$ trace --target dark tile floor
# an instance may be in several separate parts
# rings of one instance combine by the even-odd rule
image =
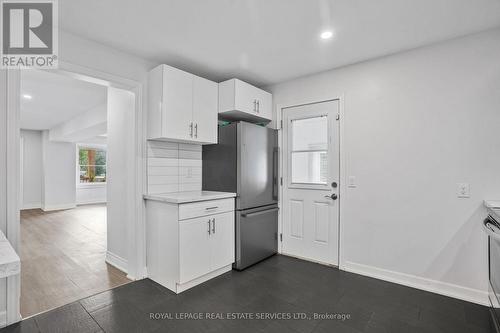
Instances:
[[[283,256],[275,256],[242,272],[232,271],[177,296],[149,279],[137,281],[36,316],[0,331],[1,333],[16,332],[201,332],[303,332],[369,332],[420,333],[443,332],[457,333],[464,332],[472,333],[492,332],[488,309],[482,306],[394,284]]]

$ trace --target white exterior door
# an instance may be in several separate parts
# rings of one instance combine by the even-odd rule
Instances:
[[[339,111],[339,105],[338,100],[330,101],[285,108],[283,110],[283,197],[282,201],[283,223],[283,236],[282,253],[331,265],[338,265],[339,200],[338,196],[339,164],[339,128],[337,118]]]

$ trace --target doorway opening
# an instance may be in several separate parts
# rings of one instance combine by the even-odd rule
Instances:
[[[21,275],[20,313],[23,318],[58,307],[129,282],[128,271],[127,221],[123,216],[128,214],[127,184],[135,183],[134,170],[128,167],[133,164],[135,151],[134,122],[136,97],[133,92],[111,87],[98,81],[92,82],[59,72],[30,70],[22,70],[20,74],[20,134],[20,187],[19,206],[20,210],[19,251],[22,266]]]
[[[282,236],[281,253],[328,265],[339,266],[340,240],[340,129],[339,121],[340,107],[340,100],[330,100],[328,101],[304,104],[281,108],[282,125],[281,142],[282,151],[281,162],[282,181],[281,220],[281,230]]]

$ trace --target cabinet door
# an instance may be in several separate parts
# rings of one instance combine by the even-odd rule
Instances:
[[[163,66],[163,77],[162,132],[162,137],[165,138],[179,140],[191,140],[191,128],[193,113],[193,75],[175,68],[168,66]]]
[[[179,282],[184,283],[199,277],[210,272],[210,239],[209,231],[210,225],[209,221],[211,217],[207,216],[208,217],[197,218],[181,221],[179,223]]]
[[[219,214],[212,216],[212,230],[210,240],[210,248],[211,270],[215,270],[233,263],[235,259],[234,253],[235,249],[234,212],[229,212],[227,213]]]
[[[265,91],[259,89],[257,92],[257,96],[256,98],[258,102],[257,109],[257,115],[263,118],[271,120],[272,118],[272,95],[269,93]]]
[[[195,125],[194,134],[194,141],[205,143],[217,143],[218,90],[218,84],[200,77],[194,76],[193,89],[193,120]]]
[[[235,79],[235,109],[244,112],[252,114],[256,114],[256,102],[257,98],[256,93],[256,88],[247,83],[240,80]]]

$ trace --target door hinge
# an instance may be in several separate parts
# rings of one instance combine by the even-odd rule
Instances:
[[[280,185],[283,186],[283,177],[280,177]]]
[[[339,120],[340,119],[340,115],[338,113],[336,116],[336,120]]]
[[[283,240],[283,235],[284,234],[280,233],[280,242],[284,241]]]

